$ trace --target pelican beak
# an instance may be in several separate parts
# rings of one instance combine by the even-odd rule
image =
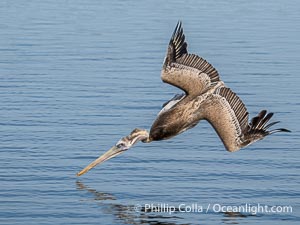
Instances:
[[[104,162],[124,152],[125,151],[121,149],[116,146],[114,146],[98,158],[91,163],[78,173],[77,172],[77,176],[80,176],[84,174],[99,164]]]

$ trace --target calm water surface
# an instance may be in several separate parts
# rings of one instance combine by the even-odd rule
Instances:
[[[245,224],[299,224],[300,218],[299,121],[300,113],[299,72],[300,68],[299,1],[212,1],[175,1],[0,1],[0,116],[0,224]],[[149,128],[162,104],[181,90],[162,83],[160,79],[160,71],[169,38],[179,18],[183,21],[190,51],[201,55],[217,68],[222,79],[243,99],[252,117],[264,107],[276,113],[273,119],[282,121],[281,125],[292,130],[291,134],[277,134],[236,153],[226,152],[215,132],[206,122],[202,122],[195,128],[171,140],[148,144],[139,144],[125,154],[105,163],[78,179],[74,174],[136,127]],[[292,206],[294,211],[283,213],[229,213],[215,212],[210,207],[215,204],[227,206],[236,206],[247,204],[255,205],[280,206]],[[180,203],[190,206],[197,204],[205,212],[155,212],[147,210],[146,205],[151,203],[155,205],[166,204],[178,211]]]

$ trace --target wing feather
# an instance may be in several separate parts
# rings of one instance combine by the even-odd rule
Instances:
[[[214,128],[228,151],[236,151],[243,147],[245,147],[252,143],[264,138],[266,136],[278,132],[291,132],[288,130],[283,128],[272,130],[266,130],[271,127],[279,122],[273,122],[268,124],[274,113],[269,113],[265,110],[263,110],[256,116],[252,118],[250,123],[248,123],[249,119],[249,114],[246,107],[240,98],[230,89],[224,86],[216,88],[216,89],[204,102],[201,107],[203,116]]]
[[[231,120],[236,120],[236,124],[237,122],[239,126],[241,131],[243,131],[247,129],[248,125],[248,118],[249,118],[246,106],[244,104],[240,98],[233,92],[232,92],[230,88],[224,87],[220,87],[222,88],[218,88],[215,92],[215,94],[220,96],[229,104],[230,108],[230,115],[232,116]],[[238,135],[241,135],[241,133],[238,133]]]
[[[218,72],[213,66],[200,56],[193,54],[188,54],[187,48],[187,44],[185,41],[185,36],[183,33],[182,23],[179,21],[176,27],[170,40],[167,53],[163,67],[161,75],[162,80],[165,82],[182,89],[189,95],[198,95],[203,93],[209,89],[213,85],[220,81]]]

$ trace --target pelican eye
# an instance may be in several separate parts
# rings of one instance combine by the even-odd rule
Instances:
[[[115,146],[118,148],[124,148],[125,146],[125,144],[123,143],[119,143]]]

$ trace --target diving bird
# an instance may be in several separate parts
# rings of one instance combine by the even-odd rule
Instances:
[[[78,177],[97,165],[126,151],[139,141],[146,143],[168,139],[196,126],[200,120],[207,120],[213,127],[228,151],[233,152],[249,145],[271,134],[278,132],[290,132],[289,130],[282,128],[271,130],[268,129],[280,121],[268,123],[274,113],[269,113],[265,110],[261,110],[249,123],[249,114],[244,104],[238,96],[220,80],[220,76],[215,68],[203,58],[197,55],[188,53],[187,46],[183,32],[182,23],[179,21],[173,33],[168,46],[161,73],[161,77],[162,81],[179,88],[183,90],[185,94],[177,95],[167,102],[163,106],[152,126],[149,134],[147,130],[135,128],[128,136],[121,139],[109,150],[90,164],[77,174]]]

